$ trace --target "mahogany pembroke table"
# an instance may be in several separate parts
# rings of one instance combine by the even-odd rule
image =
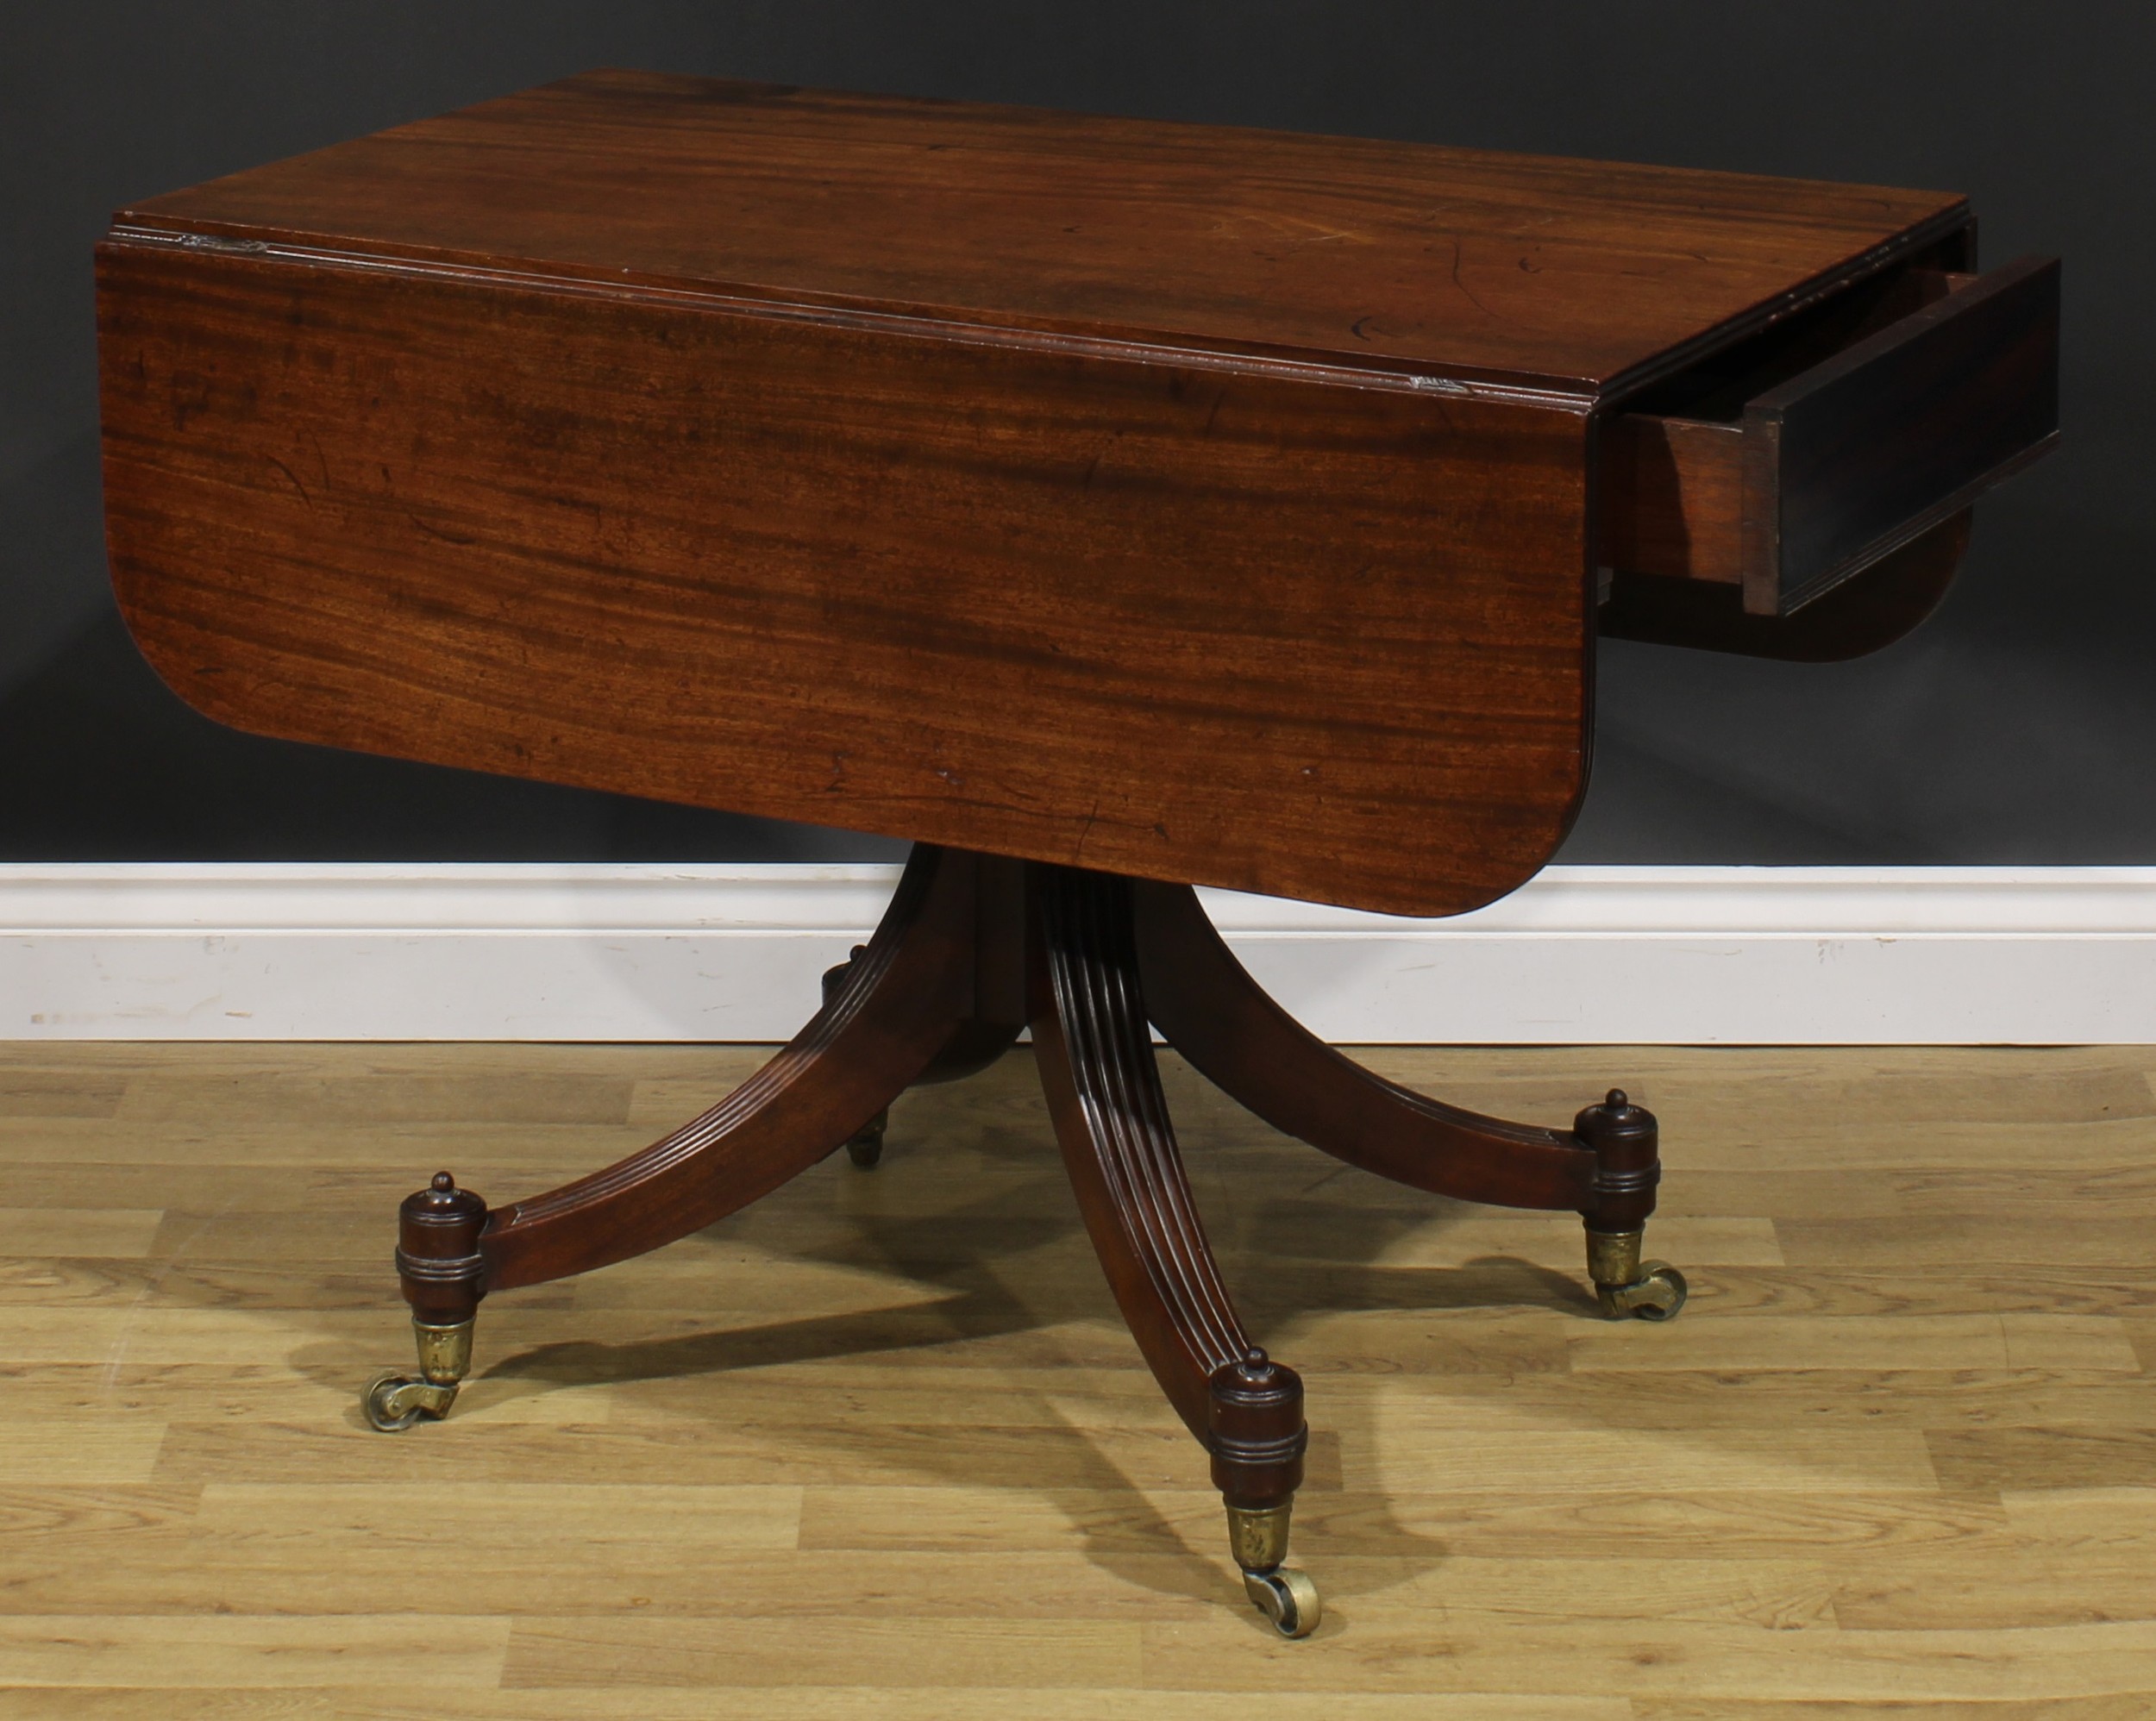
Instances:
[[[1214,1267],[1163,1102],[1148,1028],[1259,1117],[1341,1160],[1425,1191],[1584,1217],[1589,1271],[1609,1315],[1667,1318],[1684,1281],[1640,1249],[1659,1172],[1655,1119],[1614,1091],[1563,1129],[1484,1118],[1374,1077],[1304,1032],[1238,965],[1192,892],[1200,884],[1422,917],[1472,910],[1526,880],[1558,847],[1587,782],[1597,634],[1797,660],[1854,656],[1914,627],[1954,575],[1973,498],[2055,438],[2058,265],[2033,258],[1977,274],[1970,209],[1948,195],[604,72],[580,77],[124,209],[97,253],[105,491],[113,581],[141,649],[183,698],[223,723],[277,736],[911,839],[917,844],[886,918],[791,1045],[712,1110],[613,1167],[496,1208],[442,1174],[402,1205],[397,1263],[421,1361],[366,1394],[378,1428],[446,1414],[467,1367],[479,1300],[648,1252],[748,1205],[843,1146],[872,1166],[896,1094],[982,1067],[1027,1028],[1083,1219],[1139,1349],[1210,1460],[1249,1594],[1290,1636],[1317,1623],[1316,1591],[1283,1561],[1307,1435],[1300,1378],[1252,1343]]]

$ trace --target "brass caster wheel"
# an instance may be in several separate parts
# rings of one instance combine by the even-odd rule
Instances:
[[[382,1432],[403,1432],[423,1417],[436,1421],[446,1417],[457,1395],[460,1383],[470,1369],[474,1321],[436,1325],[415,1319],[412,1324],[420,1365],[419,1374],[389,1373],[374,1379],[362,1394],[362,1411],[370,1425]]]
[[[1247,1594],[1282,1636],[1292,1639],[1306,1637],[1317,1627],[1322,1617],[1322,1605],[1313,1582],[1304,1571],[1282,1566],[1262,1572],[1245,1571],[1243,1574]]]
[[[1587,1233],[1589,1271],[1603,1314],[1612,1318],[1633,1317],[1659,1322],[1674,1317],[1685,1303],[1689,1288],[1683,1274],[1665,1261],[1641,1259],[1642,1231],[1601,1232],[1589,1229]]]
[[[1642,1263],[1642,1276],[1634,1282],[1624,1285],[1597,1285],[1597,1298],[1604,1314],[1613,1318],[1631,1317],[1656,1322],[1670,1320],[1681,1311],[1688,1297],[1688,1283],[1680,1271],[1664,1261],[1651,1261]]]
[[[437,1420],[445,1417],[457,1394],[456,1384],[439,1384],[394,1372],[379,1376],[362,1393],[362,1411],[370,1426],[381,1432],[403,1432],[423,1417]]]

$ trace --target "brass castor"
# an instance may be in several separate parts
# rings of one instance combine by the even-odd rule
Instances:
[[[1315,1584],[1302,1570],[1284,1566],[1292,1501],[1264,1509],[1227,1506],[1232,1551],[1242,1572],[1246,1593],[1282,1636],[1294,1639],[1306,1637],[1317,1627],[1322,1618],[1322,1605]]]
[[[1689,1296],[1687,1282],[1681,1272],[1665,1261],[1640,1259],[1643,1232],[1600,1233],[1590,1230],[1587,1234],[1589,1273],[1603,1313],[1612,1318],[1633,1317],[1659,1322],[1675,1317]]]
[[[852,1164],[860,1168],[873,1168],[879,1165],[888,1121],[887,1111],[879,1112],[872,1121],[843,1144]]]
[[[402,1432],[422,1417],[438,1420],[447,1416],[470,1364],[474,1320],[448,1325],[432,1325],[415,1320],[413,1325],[419,1355],[420,1374],[387,1373],[372,1381],[362,1394],[362,1411],[370,1426],[382,1432]]]
[[[1664,1261],[1651,1261],[1643,1263],[1643,1277],[1633,1284],[1623,1286],[1597,1286],[1597,1298],[1604,1313],[1613,1318],[1633,1317],[1656,1322],[1671,1319],[1681,1311],[1689,1293],[1686,1280],[1678,1269]]]
[[[1300,1569],[1282,1567],[1266,1573],[1244,1572],[1244,1580],[1247,1595],[1268,1617],[1280,1634],[1291,1639],[1307,1637],[1322,1618],[1322,1605],[1313,1581]]]

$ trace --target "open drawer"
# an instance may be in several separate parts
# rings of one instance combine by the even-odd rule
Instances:
[[[1606,422],[1601,448],[1600,560],[1611,573],[1614,595],[1638,611],[1642,599],[1622,587],[1695,581],[1724,588],[1721,603],[1746,618],[1788,617],[1873,566],[1905,567],[1907,547],[1939,537],[1978,493],[2040,456],[2057,438],[2058,260],[2028,257],[1979,276],[1915,267],[1866,285],[1805,323],[1762,335],[1660,388]]]

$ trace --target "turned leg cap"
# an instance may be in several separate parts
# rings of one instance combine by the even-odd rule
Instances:
[[[875,1167],[880,1162],[888,1122],[887,1112],[881,1112],[871,1122],[844,1144],[849,1158],[856,1167],[865,1169]]]

